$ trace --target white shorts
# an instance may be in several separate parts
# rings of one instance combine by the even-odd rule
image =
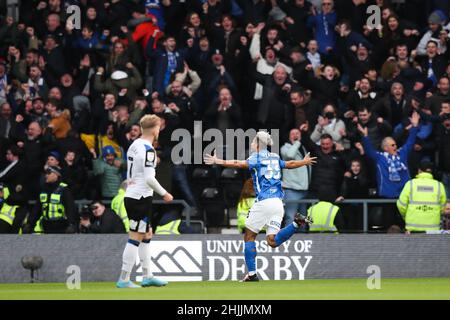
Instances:
[[[277,234],[280,229],[284,214],[284,208],[282,200],[279,198],[271,198],[256,202],[250,209],[248,217],[246,221],[246,228],[255,233],[259,233],[266,225],[267,227],[266,235],[272,235]]]

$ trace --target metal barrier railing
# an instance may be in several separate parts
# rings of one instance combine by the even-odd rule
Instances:
[[[151,202],[155,205],[176,205],[178,204],[183,206],[183,213],[186,217],[185,221],[187,226],[190,226],[191,217],[190,216],[190,210],[187,210],[191,207],[183,200],[174,200],[170,203],[167,203],[162,200],[154,200]],[[91,203],[93,201],[87,200],[77,200],[75,202],[78,207],[78,211],[81,212],[82,207],[87,204]],[[111,202],[111,200],[102,200],[102,203],[110,206]]]
[[[396,204],[398,199],[352,199],[350,200],[345,200],[337,204],[338,206],[342,204],[358,204],[363,206],[363,232],[368,234],[369,228],[369,204],[376,204],[380,205],[387,204]],[[295,204],[314,204],[320,201],[317,199],[301,199],[303,200],[289,201],[284,201],[284,203]],[[445,215],[443,218],[445,219]]]
[[[357,204],[362,205],[363,209],[363,232],[368,234],[369,228],[369,205],[374,204],[382,205],[383,204],[394,204],[398,201],[395,199],[353,199],[349,200],[344,200],[336,205],[347,204]],[[190,206],[183,200],[174,200],[170,203],[167,203],[162,200],[153,200],[153,204],[160,205],[174,205],[178,204],[183,206],[183,215],[185,218],[185,222],[188,227],[191,223],[191,213]],[[283,201],[284,203],[293,204],[314,204],[320,201],[317,199],[301,199],[303,200],[287,201]],[[76,200],[75,203],[77,206],[79,212],[81,212],[83,206],[91,203],[93,200]],[[102,200],[103,204],[110,206],[112,200]],[[30,201],[29,204],[34,204],[36,201]],[[450,216],[446,218],[450,221]]]
[[[188,209],[192,208],[183,200],[173,200],[172,202],[168,203],[167,203],[162,200],[152,200],[153,204],[158,205],[182,205],[183,207],[183,216],[185,216],[186,217],[185,222],[187,226],[190,226],[191,220],[191,211]],[[76,199],[75,204],[77,206],[78,212],[82,212],[82,207],[91,203],[92,203],[92,200],[77,200]],[[110,200],[102,200],[102,203],[110,207],[110,205],[112,201]],[[36,201],[29,201],[28,203],[33,206],[36,202]]]

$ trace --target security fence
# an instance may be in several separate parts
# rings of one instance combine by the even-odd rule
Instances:
[[[370,230],[369,226],[370,216],[370,206],[375,207],[380,207],[387,204],[396,204],[397,200],[393,199],[354,199],[350,200],[346,200],[335,205],[342,207],[342,205],[358,205],[362,207],[363,227],[362,232],[367,234]],[[191,226],[193,208],[188,205],[185,200],[175,200],[170,203],[167,203],[162,200],[153,200],[153,204],[163,207],[168,206],[179,205],[186,224],[187,226]],[[320,201],[317,199],[304,199],[297,201],[284,201],[285,204],[303,204],[312,205]],[[450,225],[450,213],[442,215],[441,230],[447,230]],[[90,204],[92,200],[77,200],[75,203],[79,212],[82,211],[83,206]],[[102,200],[103,203],[108,206],[111,204],[111,200]],[[230,219],[229,209],[228,207],[226,217]],[[205,227],[202,222],[197,220],[195,221],[201,223],[201,228]],[[31,200],[30,204],[34,204],[35,202]],[[228,221],[227,226],[230,226]]]
[[[162,200],[154,200],[152,201],[153,205],[169,206],[178,205],[182,208],[183,216],[186,216],[185,220],[187,225],[189,226],[191,222],[191,218],[190,207],[184,200],[174,200],[170,203],[167,203]],[[83,206],[84,206],[89,204],[93,202],[90,200],[77,200],[75,202],[78,209],[78,213],[82,211]],[[102,200],[102,203],[108,206],[112,205],[111,204],[111,200]]]
[[[363,225],[363,232],[368,234],[369,230],[369,205],[381,206],[388,204],[396,204],[398,200],[394,199],[353,199],[349,200],[346,200],[336,204],[337,206],[346,205],[362,205]],[[294,203],[303,204],[314,204],[320,201],[316,199],[304,199],[297,201],[286,201],[283,203],[296,204]],[[441,226],[444,231],[450,223],[450,214],[446,214],[442,216]]]

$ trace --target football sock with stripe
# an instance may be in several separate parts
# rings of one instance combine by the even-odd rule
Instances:
[[[138,251],[141,264],[143,271],[143,277],[146,278],[152,278],[153,276],[152,272],[150,270],[151,257],[150,246],[150,239],[146,240],[143,240],[140,245]]]
[[[137,254],[138,256],[139,241],[129,239],[125,247],[122,258],[123,258],[122,270],[119,281],[120,280],[122,282],[126,282],[130,281],[130,275],[134,265],[135,265]]]

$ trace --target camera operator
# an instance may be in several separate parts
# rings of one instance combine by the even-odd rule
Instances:
[[[103,234],[120,233],[125,233],[124,226],[121,219],[113,212],[109,209],[100,201],[94,201],[89,207],[84,209],[81,215],[80,224],[80,233],[99,233]]]

